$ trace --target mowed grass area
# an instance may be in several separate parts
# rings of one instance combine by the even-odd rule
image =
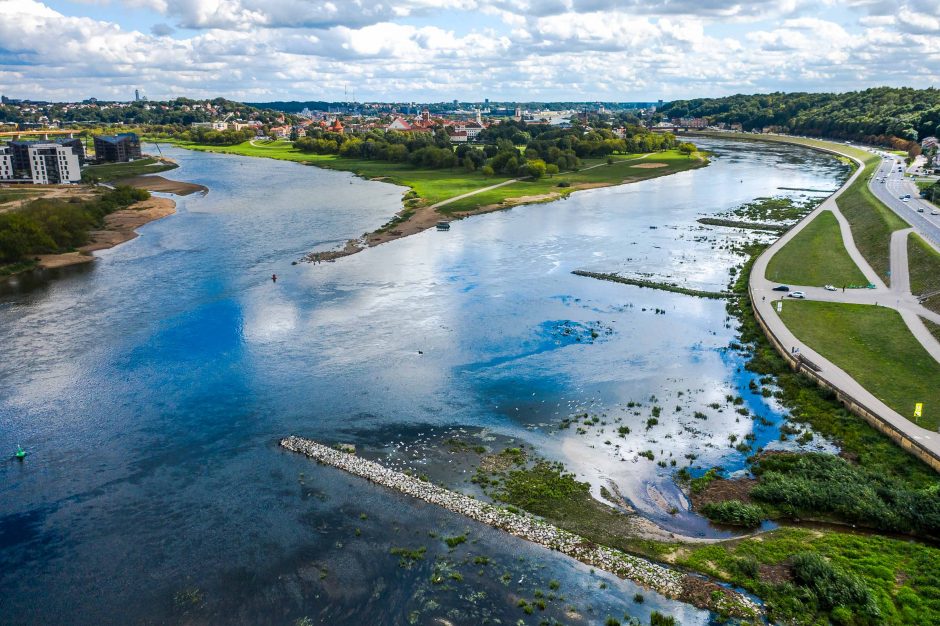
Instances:
[[[128,162],[86,166],[82,171],[83,175],[90,174],[98,177],[101,182],[111,182],[130,177],[157,173],[177,168],[177,164],[162,162],[153,158],[146,158]]]
[[[446,169],[420,169],[404,163],[345,158],[334,155],[308,154],[295,149],[290,141],[258,140],[230,146],[216,146],[183,142],[173,142],[181,147],[203,151],[287,160],[335,170],[348,171],[365,178],[376,178],[411,188],[419,195],[419,206],[431,205],[473,191],[510,180],[507,176],[484,177],[480,172],[468,172],[462,168]],[[586,184],[609,185],[655,177],[706,165],[707,161],[672,150],[648,155],[644,159],[637,161],[642,155],[614,155],[614,165],[606,165],[606,159],[587,159],[579,172],[568,172],[536,181],[521,181],[479,194],[441,207],[441,213],[448,214],[473,211],[486,206],[497,205],[509,199],[555,192],[565,196],[576,189],[556,187],[560,181],[566,181],[573,185]],[[644,163],[665,163],[665,168],[638,168],[634,166]],[[602,165],[588,170],[592,165]]]
[[[585,186],[608,186],[645,180],[708,165],[707,159],[684,155],[674,150],[651,154],[641,159],[642,155],[621,159],[615,159],[613,164],[608,164],[602,159],[586,159],[578,172],[562,172],[550,178],[543,178],[535,181],[525,180],[514,183],[445,205],[439,210],[443,213],[456,213],[474,210],[486,206],[493,206],[508,202],[510,206],[513,199],[534,196],[558,195],[548,199],[566,196]],[[663,164],[663,167],[642,167],[646,164]],[[558,186],[565,182],[570,186]]]
[[[770,259],[766,273],[766,278],[771,281],[796,285],[822,286],[830,283],[837,286],[865,286],[869,283],[861,271],[849,256],[844,246],[838,221],[831,211],[826,210],[822,212],[807,225]]]
[[[390,183],[413,188],[420,198],[422,205],[430,205],[461,194],[509,180],[506,176],[495,176],[488,178],[477,172],[468,172],[460,168],[451,170],[420,169],[407,164],[382,161],[343,158],[336,155],[321,155],[305,153],[295,149],[290,141],[263,141],[247,142],[230,146],[214,146],[181,142],[175,145],[190,149],[209,152],[278,159],[313,165],[324,168],[351,172],[364,178],[380,178]]]
[[[910,233],[908,240],[908,259],[910,274],[911,290],[913,294],[918,295],[936,292],[940,291],[940,253],[916,233]],[[940,293],[926,300],[923,305],[932,311],[940,313]]]
[[[940,623],[940,569],[936,565],[940,550],[917,542],[871,535],[789,528],[783,528],[757,537],[702,546],[676,546],[659,552],[664,560],[734,583],[755,593],[769,604],[771,617],[783,618],[782,623],[805,624],[855,624],[872,623],[863,621],[829,621],[827,617],[848,617],[836,607],[828,610],[818,600],[807,602],[807,596],[799,594],[790,586],[772,578],[772,571],[785,571],[790,568],[794,555],[816,552],[826,558],[837,570],[858,578],[870,591],[881,615],[876,623],[893,626]],[[828,581],[818,580],[815,584],[823,591]]]
[[[877,156],[869,155],[862,173],[847,190],[836,199],[837,205],[850,224],[854,240],[861,254],[886,284],[890,283],[889,273],[890,267],[890,243],[891,235],[894,231],[907,228],[908,224],[875,197],[868,188],[868,180],[875,172],[880,162]]]
[[[940,342],[940,324],[935,323],[932,321],[925,318],[921,318],[922,321],[933,336]]]
[[[940,422],[940,364],[931,357],[911,333],[897,311],[883,307],[864,305],[788,300],[783,307],[781,318],[795,336],[846,372],[873,394],[898,413],[913,421],[914,403],[923,402],[923,416],[915,421],[921,426],[935,431]]]

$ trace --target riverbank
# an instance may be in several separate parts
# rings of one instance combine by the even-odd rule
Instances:
[[[286,449],[303,454],[317,461],[460,514],[474,520],[505,531],[515,536],[563,553],[584,563],[638,583],[667,597],[679,600],[726,615],[744,618],[755,618],[760,615],[760,609],[753,601],[743,595],[699,577],[679,572],[618,550],[595,544],[575,534],[552,526],[544,521],[492,505],[405,474],[391,470],[378,463],[360,458],[349,452],[337,450],[307,439],[293,436],[281,440],[280,445]]]
[[[175,201],[165,198],[153,197],[107,215],[104,219],[104,227],[99,230],[91,231],[89,243],[72,252],[56,254],[38,255],[35,267],[42,269],[52,269],[93,262],[95,258],[91,253],[95,251],[109,249],[138,237],[137,229],[149,223],[174,214],[176,205]]]
[[[173,142],[178,147],[199,151],[285,160],[323,168],[349,172],[361,178],[386,182],[408,188],[403,195],[403,208],[386,224],[347,242],[337,249],[309,253],[301,259],[308,262],[333,261],[391,241],[416,234],[435,227],[438,222],[447,222],[527,204],[543,203],[567,197],[576,191],[632,183],[706,166],[710,162],[703,154],[686,155],[674,150],[653,153],[612,155],[609,159],[585,159],[581,168],[538,179],[485,176],[479,171],[467,171],[460,168],[446,169],[424,169],[401,163],[305,153],[296,149],[288,141],[251,141],[231,146],[220,146]]]

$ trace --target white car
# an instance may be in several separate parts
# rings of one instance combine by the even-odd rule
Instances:
[[[904,202],[909,202],[909,198],[903,197],[901,198],[900,199]]]
[[[788,297],[800,299],[804,299],[805,297],[805,293],[801,291],[795,291],[788,294]]]
[[[828,285],[825,285],[824,289],[828,291],[835,291],[837,290],[836,287],[830,284],[826,284]]]
[[[935,215],[940,215],[940,210],[935,209],[931,211],[931,215],[937,216]]]

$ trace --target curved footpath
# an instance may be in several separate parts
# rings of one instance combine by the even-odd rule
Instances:
[[[847,253],[876,288],[829,292],[820,287],[806,286],[790,286],[804,292],[809,300],[885,306],[897,310],[915,337],[936,360],[940,363],[940,345],[923,324],[920,316],[940,324],[940,315],[924,308],[910,292],[909,274],[906,241],[911,229],[898,230],[892,235],[890,261],[892,281],[890,288],[884,284],[856,247],[847,221],[838,208],[835,200],[864,172],[864,164],[853,156],[834,149],[814,148],[851,159],[859,165],[854,174],[832,195],[766,250],[754,263],[749,282],[751,301],[758,321],[778,351],[796,369],[801,369],[818,383],[835,391],[846,407],[857,414],[936,470],[940,472],[940,434],[920,427],[887,406],[848,374],[798,339],[785,325],[776,311],[774,302],[780,299],[780,293],[772,290],[777,284],[766,279],[766,272],[770,259],[822,212],[831,211],[838,221]],[[807,366],[807,359],[815,368]]]

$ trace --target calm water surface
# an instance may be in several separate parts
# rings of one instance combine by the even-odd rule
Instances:
[[[742,261],[727,244],[751,236],[694,222],[762,196],[788,194],[777,187],[835,189],[845,172],[833,159],[796,147],[704,140],[718,156],[708,168],[621,187],[580,192],[566,200],[462,220],[445,233],[430,231],[329,264],[290,264],[313,248],[329,247],[384,223],[400,206],[401,188],[291,163],[169,150],[182,164],[172,177],[208,185],[209,195],[178,199],[178,214],[142,228],[140,238],[107,252],[90,268],[0,295],[0,451],[22,444],[30,453],[26,463],[0,463],[0,621],[14,623],[290,623],[301,617],[328,624],[475,623],[551,620],[601,624],[607,615],[646,617],[653,608],[676,615],[683,624],[707,624],[709,614],[647,593],[643,604],[632,601],[639,588],[436,508],[420,504],[279,450],[275,442],[287,433],[356,444],[405,465],[408,444],[458,427],[516,437],[565,462],[597,488],[612,483],[643,514],[685,534],[724,535],[693,514],[670,476],[683,465],[742,467],[743,457],[728,440],[754,434],[756,447],[777,440],[780,408],[750,391],[742,357],[727,347],[737,336],[722,303],[576,277],[570,270],[646,273],[710,290],[727,286],[730,268]],[[559,596],[542,615],[525,616],[515,602],[547,588],[549,580],[560,581]],[[389,548],[427,546],[426,558],[404,569]],[[558,430],[561,419],[587,412],[608,424]],[[767,419],[764,426],[724,405],[728,394],[744,397],[744,408]],[[470,542],[450,552],[439,537],[467,532]],[[429,583],[434,571],[461,574],[442,586]],[[648,425],[653,405],[662,408],[657,424]],[[622,424],[632,429],[624,438],[614,432]]]

